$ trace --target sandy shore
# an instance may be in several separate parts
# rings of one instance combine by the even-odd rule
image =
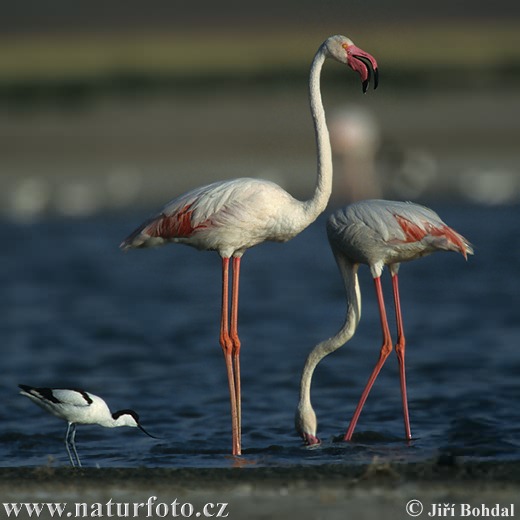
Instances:
[[[14,502],[67,502],[63,517],[129,517],[133,518],[198,517],[306,519],[384,518],[389,519],[412,518],[405,509],[411,500],[410,510],[417,518],[446,517],[461,517],[463,504],[471,504],[471,517],[493,517],[493,512],[515,516],[520,514],[520,464],[516,462],[463,462],[448,458],[420,463],[397,463],[375,462],[369,465],[335,465],[250,468],[252,467],[204,469],[149,469],[145,468],[127,469],[18,468],[0,468],[1,518],[7,518],[4,504]],[[38,518],[56,518],[58,514],[51,515],[46,508]],[[446,505],[448,509],[439,511],[438,507],[431,516],[433,504]],[[29,518],[28,513],[20,514],[17,518]]]

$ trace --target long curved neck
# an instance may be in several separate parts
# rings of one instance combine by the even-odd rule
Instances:
[[[325,46],[321,46],[316,54],[312,63],[309,82],[310,108],[314,126],[317,150],[317,178],[315,190],[313,197],[304,203],[306,215],[310,222],[314,221],[325,209],[329,200],[332,189],[332,176],[333,170],[331,146],[321,94],[320,83],[321,70],[327,57]]]
[[[359,265],[350,263],[342,254],[335,251],[336,260],[344,281],[346,296],[348,301],[345,322],[339,331],[332,337],[317,344],[308,356],[303,370],[300,385],[300,401],[301,405],[310,405],[310,395],[312,379],[315,368],[322,359],[342,346],[351,339],[354,334],[360,319],[361,313],[361,295],[357,273]]]

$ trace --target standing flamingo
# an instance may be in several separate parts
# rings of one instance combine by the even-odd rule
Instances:
[[[232,454],[241,455],[241,403],[238,322],[238,301],[239,279],[241,257],[247,249],[265,241],[285,242],[298,234],[316,219],[324,210],[331,194],[332,178],[331,148],[320,91],[320,74],[325,59],[330,58],[347,65],[360,75],[365,93],[373,74],[375,88],[377,87],[378,73],[376,61],[371,55],[354,45],[351,40],[343,36],[335,35],[328,38],[319,48],[312,63],[309,82],[310,94],[310,107],[315,130],[318,158],[317,184],[312,198],[304,202],[295,199],[276,184],[263,180],[242,178],[214,183],[191,191],[169,202],[158,215],[146,221],[120,244],[122,249],[160,245],[168,242],[183,243],[199,249],[217,251],[222,259],[222,294],[220,342],[225,359],[229,387],[232,422]],[[230,258],[232,258],[231,304],[229,313],[229,269]]]
[[[295,419],[296,430],[307,445],[318,444],[316,415],[311,404],[310,395],[312,376],[317,365],[324,357],[341,347],[354,336],[361,314],[361,296],[357,274],[360,263],[369,266],[375,285],[383,335],[383,342],[378,360],[362,394],[343,440],[350,441],[359,416],[370,391],[385,361],[392,350],[392,341],[387,320],[380,279],[384,266],[388,266],[391,274],[397,327],[397,341],[395,348],[399,365],[405,434],[408,441],[412,438],[409,420],[405,373],[405,341],[398,286],[398,272],[400,263],[422,257],[437,251],[458,251],[467,259],[467,254],[473,254],[472,246],[465,238],[444,223],[434,211],[423,206],[411,203],[377,200],[365,200],[350,205],[333,213],[327,221],[327,231],[332,250],[343,278],[348,302],[345,322],[336,335],[316,345],[307,358],[301,378],[300,397]]]

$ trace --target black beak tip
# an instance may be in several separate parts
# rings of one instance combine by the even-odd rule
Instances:
[[[144,433],[148,436],[155,439],[160,439],[160,438],[153,435],[148,432],[139,424],[138,423],[138,428]]]
[[[369,85],[369,81],[368,79],[362,82],[362,90],[364,94],[366,93]]]

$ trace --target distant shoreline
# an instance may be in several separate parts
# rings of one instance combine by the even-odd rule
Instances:
[[[216,27],[211,31],[199,29],[140,31],[128,33],[124,31],[103,31],[9,34],[0,36],[3,51],[0,57],[0,105],[30,107],[50,104],[77,105],[100,98],[151,95],[207,89],[212,91],[231,86],[284,86],[305,82],[312,57],[318,46],[326,36],[322,27],[310,25],[308,31],[289,26],[266,31],[258,28],[246,40],[241,32]],[[518,29],[516,24],[507,20],[496,20],[435,23],[426,21],[403,25],[399,38],[395,38],[395,26],[377,22],[356,31],[356,41],[377,57],[386,90],[394,86],[401,88],[471,88],[483,84],[486,88],[512,86],[520,80],[520,49],[515,45]],[[340,74],[342,70],[331,68],[329,75]],[[442,41],[441,49],[435,44]],[[483,32],[486,44],[482,45]]]

